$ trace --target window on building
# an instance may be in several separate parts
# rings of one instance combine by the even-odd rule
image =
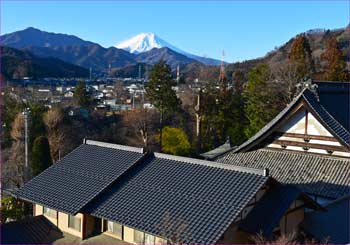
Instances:
[[[120,239],[124,238],[122,237],[123,233],[123,226],[115,222],[109,221],[108,220],[107,230],[115,235]]]
[[[137,245],[142,244],[146,243],[144,241],[144,233],[140,231],[136,230],[134,230],[134,243],[139,244]]]
[[[69,215],[68,222],[68,227],[74,229],[78,231],[81,231],[81,218],[71,215]]]
[[[150,234],[145,233],[145,244],[147,244],[151,245],[155,244],[155,236],[154,236]]]
[[[47,207],[43,207],[43,214],[46,216],[53,218],[57,218],[57,211],[53,209]]]
[[[163,238],[156,237],[155,240],[155,244],[158,245],[167,245],[167,240],[165,239],[161,239]]]

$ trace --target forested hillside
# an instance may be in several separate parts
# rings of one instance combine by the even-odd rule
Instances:
[[[43,77],[87,77],[89,73],[87,69],[68,63],[58,59],[49,57],[47,58],[39,57],[28,52],[18,50],[13,48],[5,47],[1,47],[1,73],[5,78],[12,79],[16,79],[26,77],[42,78]]]

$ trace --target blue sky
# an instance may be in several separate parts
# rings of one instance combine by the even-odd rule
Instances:
[[[319,28],[333,29],[346,26],[349,22],[349,1],[248,1],[225,1],[221,2],[199,1],[190,2],[182,1],[130,1],[77,1],[73,2],[63,1],[7,1],[1,0],[1,34],[7,33],[23,29],[32,26],[46,31],[64,33],[76,35],[86,40],[96,42],[106,47],[112,46],[141,32],[154,32],[166,41],[183,50],[192,53],[220,59],[222,50],[225,50],[225,60],[229,62],[245,60],[262,56],[275,47],[281,45],[297,34],[310,29]]]

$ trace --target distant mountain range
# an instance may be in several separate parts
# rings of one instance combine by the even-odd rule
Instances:
[[[43,65],[43,59],[48,57],[50,62],[63,62],[59,67],[68,67],[68,63],[75,64],[68,69],[67,75],[75,75],[74,71],[78,71],[79,66],[85,68],[79,71],[84,73],[87,69],[92,68],[94,72],[107,72],[111,65],[112,75],[119,76],[138,77],[138,68],[141,64],[143,74],[144,72],[144,67],[148,67],[162,59],[166,61],[172,68],[174,72],[179,64],[181,74],[189,81],[199,78],[201,80],[217,81],[219,74],[219,66],[212,64],[217,64],[217,61],[211,61],[206,58],[191,55],[177,48],[158,37],[152,33],[143,33],[131,39],[116,45],[116,47],[105,48],[98,44],[88,41],[83,40],[76,36],[46,32],[31,27],[24,30],[15,32],[1,36],[1,46],[5,46],[21,50],[29,60],[33,60],[32,64],[39,64]],[[335,36],[349,63],[350,51],[350,27],[349,27],[332,30],[311,30],[304,33],[308,38],[317,69],[321,73],[324,65],[320,57],[325,48],[326,40],[331,36]],[[263,57],[255,59],[230,64],[226,64],[226,72],[229,79],[235,71],[242,71],[246,76],[250,69],[259,63],[264,62],[270,64],[272,68],[277,64],[287,62],[292,42],[295,38],[291,38],[288,42],[270,52]],[[17,59],[16,64],[25,66],[26,64]],[[19,58],[23,53],[17,52]],[[12,49],[11,53],[15,53],[16,51]]]
[[[89,77],[89,71],[86,69],[79,66],[74,65],[52,57],[39,57],[30,53],[31,52],[23,51],[7,47],[0,47],[1,57],[1,74],[6,78],[11,79],[15,78],[32,77],[36,78],[53,77]]]
[[[83,40],[76,36],[42,31],[31,27],[26,29],[1,36],[1,45],[26,51],[41,57],[54,57],[73,64],[81,66],[88,69],[91,67],[94,71],[102,72],[107,70],[110,65],[113,68],[120,68],[141,63],[154,64],[163,58],[174,70],[178,65],[183,66],[195,62],[200,62],[195,59],[173,50],[177,49],[154,35],[154,43],[145,44],[143,52],[131,52],[121,49],[115,47],[105,48],[98,44],[88,41]],[[210,59],[202,58],[209,63],[216,63]],[[152,41],[146,38],[145,40]]]

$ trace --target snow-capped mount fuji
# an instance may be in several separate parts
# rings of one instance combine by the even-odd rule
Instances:
[[[160,48],[167,47],[177,52],[182,53],[184,52],[180,50],[173,46],[154,34],[155,33],[146,32],[148,33],[141,33],[133,37],[132,38],[120,43],[115,46],[116,48],[123,49],[132,53],[138,54],[152,50],[154,48]]]
[[[213,59],[197,56],[186,52],[182,50],[177,48],[164,40],[155,34],[150,32],[141,33],[127,40],[115,45],[116,48],[125,50],[129,52],[134,54],[138,54],[146,52],[151,50],[155,48],[159,49],[162,48],[168,48],[176,52],[186,56],[189,58],[196,60],[208,65],[219,65],[221,61]]]

